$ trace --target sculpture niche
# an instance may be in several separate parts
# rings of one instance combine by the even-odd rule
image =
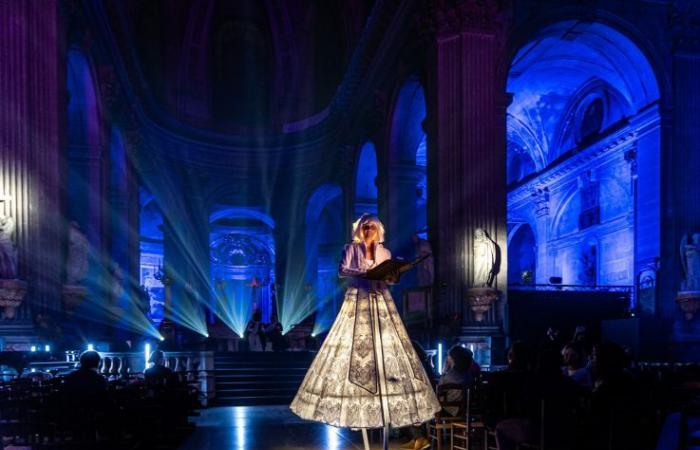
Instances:
[[[700,233],[687,234],[681,239],[680,250],[680,256],[684,274],[684,279],[681,283],[681,288],[676,298],[677,303],[683,312],[686,320],[691,321],[700,307]]]
[[[500,254],[498,246],[483,228],[476,228],[474,232],[473,251],[473,261],[474,273],[472,286],[467,291],[467,300],[470,308],[473,314],[473,319],[477,322],[482,322],[493,305],[498,299],[500,295],[499,291],[492,287],[496,276],[500,267]]]
[[[87,297],[88,289],[80,283],[87,277],[89,266],[88,256],[89,252],[89,244],[87,239],[81,230],[78,222],[70,222],[68,232],[68,248],[65,267],[66,273],[66,281],[63,287],[62,293],[63,305],[65,310],[70,313]]]
[[[18,267],[17,262],[17,250],[15,244],[15,222],[12,217],[3,213],[0,217],[0,307],[2,307],[2,318],[7,320],[12,319],[16,316],[17,308],[21,305],[27,290],[27,283],[17,278]],[[7,201],[9,197],[0,197],[0,203]]]

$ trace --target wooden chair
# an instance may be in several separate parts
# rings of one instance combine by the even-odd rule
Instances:
[[[483,388],[477,386],[467,390],[466,397],[466,412],[464,421],[451,423],[451,435],[450,450],[471,450],[473,442],[476,438],[485,446],[486,444],[485,437],[486,428],[484,418],[484,407]]]
[[[443,409],[436,414],[434,419],[427,424],[427,434],[430,441],[436,443],[435,445],[438,450],[442,450],[442,441],[444,437],[444,432],[448,432],[451,436],[452,428],[452,423],[463,422],[465,419],[468,389],[466,385],[462,384],[444,384],[437,387],[437,397],[439,402]],[[452,401],[448,400],[448,393],[453,393],[459,391],[459,400]],[[446,412],[446,408],[457,408],[457,413],[453,416]]]

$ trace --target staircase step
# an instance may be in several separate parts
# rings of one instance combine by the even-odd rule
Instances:
[[[315,356],[313,352],[288,352],[272,353],[266,352],[246,352],[242,353],[225,353],[215,354],[214,369],[216,396],[215,404],[225,406],[276,405],[288,405],[292,400],[304,378]]]

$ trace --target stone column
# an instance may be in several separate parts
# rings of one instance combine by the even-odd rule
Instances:
[[[661,179],[666,181],[662,193],[661,264],[659,275],[660,311],[661,315],[674,321],[673,341],[677,343],[678,353],[674,356],[679,359],[692,359],[700,349],[700,323],[697,317],[692,321],[684,321],[683,315],[674,298],[680,287],[682,270],[680,266],[679,243],[685,233],[700,231],[700,184],[697,179],[700,171],[700,86],[696,75],[700,72],[700,30],[697,26],[700,15],[700,7],[696,6],[694,11],[690,3],[687,11],[676,11],[672,23],[673,38],[672,73],[673,98],[671,151],[663,158]]]
[[[4,213],[12,216],[16,224],[15,237],[18,253],[18,277],[28,282],[28,292],[25,303],[15,320],[29,321],[36,312],[60,309],[60,280],[61,276],[63,231],[61,216],[62,209],[60,180],[63,161],[60,154],[60,116],[64,103],[61,97],[65,69],[60,57],[60,17],[57,0],[48,0],[44,2],[0,2],[0,106],[0,194],[11,196],[10,202],[4,202]]]
[[[501,269],[493,287],[506,291],[506,238],[505,137],[505,106],[507,102],[497,70],[502,53],[505,32],[493,2],[465,1],[455,8],[443,7],[436,12],[437,33],[434,45],[434,61],[427,66],[433,71],[430,75],[436,130],[436,195],[432,199],[437,205],[437,227],[434,231],[438,250],[437,280],[441,284],[438,315],[442,319],[462,311],[465,300],[465,289],[473,283],[473,237],[475,228],[483,228],[500,247]]]

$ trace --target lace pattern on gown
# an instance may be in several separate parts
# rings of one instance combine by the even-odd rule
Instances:
[[[382,427],[386,419],[391,426],[400,427],[423,422],[432,418],[440,407],[426,374],[416,354],[390,294],[386,288],[377,290],[349,288],[340,311],[325,341],[313,362],[290,407],[300,417],[342,427],[369,428]]]

